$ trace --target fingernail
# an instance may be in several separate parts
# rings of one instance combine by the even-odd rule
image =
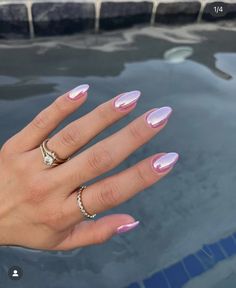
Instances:
[[[173,152],[169,153],[168,153],[160,157],[155,160],[154,160],[152,164],[154,169],[158,172],[164,172],[168,170],[173,167],[178,160],[179,156],[177,153]]]
[[[138,100],[141,94],[141,92],[137,90],[136,91],[132,91],[124,93],[120,95],[116,98],[115,97],[114,105],[116,109],[124,110],[129,108],[133,106],[135,106],[135,104]]]
[[[83,96],[85,92],[87,92],[89,88],[89,85],[87,84],[82,84],[84,85],[80,85],[75,88],[74,89],[70,91],[68,97],[71,99],[76,100]]]
[[[139,221],[135,221],[135,222],[129,224],[125,224],[118,227],[116,231],[118,235],[119,234],[124,233],[129,231],[133,229],[139,225]]]
[[[147,116],[146,120],[149,125],[154,128],[155,128],[163,124],[167,121],[170,116],[172,112],[172,108],[167,106],[168,107],[164,107],[156,109],[155,110],[150,112]]]

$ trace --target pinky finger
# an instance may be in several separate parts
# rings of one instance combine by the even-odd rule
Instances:
[[[62,241],[55,249],[58,250],[66,250],[73,249],[84,246],[95,244],[101,244],[105,242],[115,235],[130,231],[139,225],[139,221],[135,221],[135,220],[132,216],[125,214],[115,214],[111,215],[105,216],[95,221],[87,220],[89,221],[84,221],[74,227],[74,228],[67,238]]]

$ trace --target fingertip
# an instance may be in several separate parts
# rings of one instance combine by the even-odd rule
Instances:
[[[170,153],[165,153],[159,154],[153,157],[152,162],[152,166],[155,172],[160,173],[167,173],[172,170],[172,169],[175,165],[177,162],[179,158],[179,154],[175,152],[168,152]]]
[[[87,93],[89,89],[89,85],[87,84],[84,84],[80,85],[76,87],[67,93],[67,95],[69,99],[75,101],[73,100],[78,100],[87,96]]]
[[[115,97],[112,102],[113,102],[113,106],[116,111],[123,112],[128,112],[132,110],[136,107],[138,101],[141,95],[141,92],[138,90],[133,90],[135,91],[131,91],[123,93]]]
[[[168,106],[166,106],[159,108],[155,108],[147,112],[146,117],[146,121],[149,127],[154,128],[158,128],[165,125],[168,121],[173,111],[173,109],[172,108]]]
[[[122,226],[117,227],[116,232],[116,234],[120,234],[125,233],[132,230],[138,226],[140,222],[138,221],[133,221],[133,222],[125,224],[120,225]]]

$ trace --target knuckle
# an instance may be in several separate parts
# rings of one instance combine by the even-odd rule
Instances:
[[[101,173],[110,169],[113,167],[114,162],[110,152],[104,148],[103,149],[102,145],[100,145],[90,151],[88,158],[88,163],[89,165],[95,172],[100,173]]]
[[[3,144],[1,148],[0,147],[0,152],[3,154],[7,155],[7,156],[11,154],[16,154],[15,151],[17,147],[17,134],[14,136],[13,136],[10,138],[4,143]]]
[[[128,130],[129,128],[129,133],[131,136],[135,141],[143,143],[145,141],[144,136],[141,129],[140,128],[137,124],[138,123],[133,123],[129,126]]]
[[[140,183],[140,186],[145,187],[149,186],[150,182],[149,178],[141,167],[140,165],[137,165],[135,169],[137,170],[135,172],[136,176],[137,182]]]
[[[76,128],[74,125],[71,125],[71,126],[64,130],[61,134],[61,143],[65,146],[78,146],[78,142],[80,138],[81,139],[80,135],[80,131],[77,126]]]
[[[76,170],[72,173],[71,174],[69,180],[70,178],[70,183],[72,183],[77,186],[79,182],[80,183],[83,183],[83,179],[82,181],[83,175],[83,171],[81,171],[77,169],[74,169]]]
[[[115,114],[114,113],[113,111],[108,111],[107,106],[106,104],[102,104],[98,106],[97,106],[95,110],[96,114],[97,114],[98,118],[102,120],[102,122],[106,123],[110,123],[113,122],[113,118],[115,117],[111,117]]]
[[[104,207],[108,209],[113,207],[119,204],[120,202],[121,197],[120,196],[120,190],[116,182],[114,181],[104,181],[103,186],[102,184],[101,190],[97,192],[97,195],[98,201],[102,207]]]
[[[66,100],[64,96],[61,96],[57,98],[54,102],[52,106],[55,111],[60,113],[61,116],[61,113],[65,114],[68,110],[68,108],[67,101],[64,100]]]
[[[41,112],[33,119],[32,124],[32,125],[38,129],[45,129],[47,126],[49,122],[49,117],[47,112],[45,111],[47,110],[44,110]]]
[[[1,153],[6,154],[10,154],[12,149],[12,139],[7,140],[2,146],[1,149]]]

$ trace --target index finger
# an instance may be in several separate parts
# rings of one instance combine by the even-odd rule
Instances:
[[[15,135],[8,141],[8,149],[13,152],[25,152],[33,149],[39,146],[48,136],[65,118],[78,109],[85,101],[87,97],[87,92],[89,88],[89,85],[85,84],[79,86],[59,97],[50,105],[38,114],[28,125]]]

